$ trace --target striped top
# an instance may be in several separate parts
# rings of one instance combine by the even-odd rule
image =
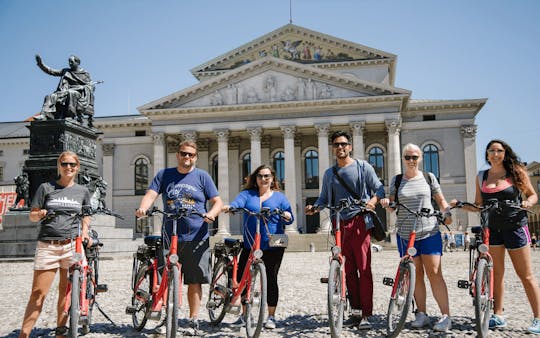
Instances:
[[[415,178],[408,179],[403,175],[398,191],[399,202],[404,204],[412,210],[419,210],[424,207],[433,210],[431,202],[431,196],[442,192],[439,184],[435,176],[431,173],[429,173],[432,182],[431,187],[421,172]],[[398,211],[396,224],[399,236],[407,240],[417,218],[401,207]],[[417,220],[416,229],[416,240],[424,239],[439,232],[439,226],[435,217],[427,218],[423,217]],[[396,176],[394,176],[389,187],[390,189],[389,196],[395,196],[395,184]]]

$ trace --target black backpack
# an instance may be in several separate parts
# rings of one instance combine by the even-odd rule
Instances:
[[[424,177],[430,188],[431,196],[431,203],[434,209],[435,210],[439,210],[439,207],[435,200],[434,201],[433,195],[431,191],[431,187],[433,182],[432,176],[427,172],[426,171],[422,171]],[[403,174],[397,174],[396,177],[394,186],[395,188],[394,202],[398,203],[399,202],[398,195],[398,190],[402,180],[403,176]]]

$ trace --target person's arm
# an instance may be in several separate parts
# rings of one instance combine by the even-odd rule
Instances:
[[[450,211],[450,207],[441,191],[440,193],[435,194],[433,197],[443,214],[444,220],[444,224],[448,225],[452,223],[452,215]]]
[[[385,197],[384,187],[377,176],[375,171],[373,167],[369,163],[364,161],[364,175],[366,182],[366,187],[374,193],[373,198],[372,196],[366,204],[366,207],[369,209],[374,210],[376,205],[379,201],[381,199]]]
[[[391,181],[389,187],[389,193],[388,197],[382,198],[380,201],[381,205],[383,208],[387,208],[391,211],[395,211],[395,208],[389,208],[389,205],[394,202],[395,198],[395,184],[396,176],[394,176]]]
[[[156,199],[159,195],[157,191],[150,189],[148,189],[135,213],[136,217],[139,218],[146,216],[146,213],[148,209],[152,206]]]
[[[329,186],[331,181],[330,179],[325,172],[324,177],[323,175],[322,188],[320,194],[315,204],[316,205],[321,207],[324,208],[328,203],[327,198],[328,200],[328,189],[332,189]],[[306,205],[304,211],[305,214],[309,216],[314,214],[320,211],[320,209],[315,209],[314,210],[313,205]]]
[[[86,240],[88,241],[88,246],[91,246],[92,244],[92,239],[89,235],[89,233],[91,218],[90,216],[84,216],[81,222],[81,236],[83,241]]]
[[[529,208],[535,205],[538,201],[538,197],[531,183],[530,179],[528,175],[524,169],[520,167],[518,171],[518,173],[523,181],[524,185],[521,192],[526,196],[526,198],[522,203],[522,207],[525,208]]]
[[[50,75],[57,76],[61,76],[62,74],[62,70],[58,70],[51,68],[44,64],[43,63],[41,58],[40,55],[36,55],[35,58],[38,66],[41,70]]]
[[[44,218],[46,216],[47,212],[47,210],[45,209],[36,208],[32,208],[29,214],[29,218],[31,222],[37,222]]]
[[[221,212],[224,205],[222,199],[218,196],[216,196],[208,200],[212,206],[210,210],[206,213],[204,218],[205,222],[210,223],[214,222],[215,220]]]

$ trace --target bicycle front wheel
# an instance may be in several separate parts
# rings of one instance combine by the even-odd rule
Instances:
[[[90,326],[92,323],[92,316],[93,308],[95,301],[96,294],[95,283],[95,272],[97,268],[97,261],[89,261],[89,265],[88,270],[86,274],[86,298],[88,302],[88,310],[86,319],[82,321],[81,331],[82,335],[88,334],[90,331]]]
[[[80,314],[79,308],[80,300],[80,270],[74,268],[71,277],[71,291],[69,315],[69,321],[70,325],[69,332],[69,338],[76,338],[78,334],[78,326]]]
[[[267,283],[266,272],[264,264],[260,262],[252,264],[250,271],[251,277],[250,275],[251,280],[248,284],[249,292],[249,297],[246,303],[246,316],[245,320],[246,324],[246,332],[248,338],[255,338],[259,336],[262,328],[267,300]]]
[[[137,331],[141,331],[146,325],[152,302],[152,286],[151,277],[148,269],[148,265],[142,263],[138,265],[137,270],[134,269],[132,278],[133,282],[132,289],[133,287],[133,292],[131,300],[131,306],[132,322],[134,327]]]
[[[179,292],[180,279],[180,275],[179,268],[176,264],[173,264],[169,272],[168,281],[168,291],[166,311],[166,338],[172,338],[176,337],[176,333],[178,325]]]
[[[327,301],[329,325],[331,337],[336,338],[340,336],[343,325],[343,318],[346,299],[342,298],[343,290],[346,286],[342,282],[340,261],[333,259],[330,264],[330,268],[328,278],[328,286]]]
[[[222,321],[226,313],[225,308],[230,300],[229,293],[230,284],[229,281],[229,275],[227,267],[227,262],[219,259],[213,270],[212,279],[209,289],[209,297],[207,307],[211,324],[216,325]]]
[[[391,296],[388,308],[387,317],[387,337],[392,338],[397,337],[403,328],[408,315],[409,309],[411,305],[414,292],[415,282],[415,265],[411,260],[399,265],[399,279],[393,282],[396,283],[395,293]]]
[[[490,297],[491,282],[490,277],[492,268],[489,263],[485,258],[481,258],[478,262],[476,275],[474,283],[475,283],[474,303],[475,307],[475,312],[476,330],[479,338],[487,337],[489,330],[489,320],[491,315],[492,305]]]

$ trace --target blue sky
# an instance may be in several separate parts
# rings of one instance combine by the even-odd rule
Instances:
[[[44,96],[56,88],[58,79],[45,74],[35,65],[34,54],[39,53],[46,64],[54,68],[66,67],[69,54],[77,54],[81,59],[82,67],[91,73],[93,80],[104,80],[96,89],[96,116],[137,114],[136,107],[198,83],[188,70],[282,26],[289,22],[289,0],[260,1],[256,0],[91,0],[50,0],[46,1],[0,0],[0,122],[23,120],[40,110]],[[336,0],[292,0],[292,22],[300,26],[398,55],[396,86],[411,90],[413,99],[465,99],[488,98],[488,102],[477,117],[477,149],[480,162],[486,143],[493,138],[501,138],[507,141],[525,162],[540,161],[540,148],[537,141],[537,98],[540,94],[540,66],[537,59],[540,54],[540,1],[462,0],[443,1],[431,0],[386,1]]]

